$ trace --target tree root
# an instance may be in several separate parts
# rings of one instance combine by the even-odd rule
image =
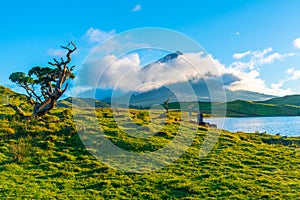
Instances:
[[[19,107],[17,105],[9,104],[7,106],[13,109],[15,109],[13,110],[17,113],[16,114],[20,116],[24,119],[28,120],[32,118],[31,114],[30,116],[26,115],[24,111]]]
[[[28,121],[30,120],[34,120],[32,119],[39,121],[41,121],[47,123],[56,123],[64,121],[63,119],[55,120],[51,121],[43,119],[42,117],[38,117],[33,115],[26,115],[25,113],[19,106],[11,104],[8,104],[7,106],[13,109],[16,113],[16,115],[18,115],[23,119]]]

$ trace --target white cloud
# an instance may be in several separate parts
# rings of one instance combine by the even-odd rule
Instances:
[[[290,81],[294,81],[300,79],[300,70],[296,70],[293,68],[289,68],[286,72],[286,74],[289,76],[285,79],[283,79],[276,83],[272,83],[271,86],[272,87],[268,90],[271,95],[272,93],[278,95],[282,95],[280,96],[286,95],[293,94],[293,93],[290,88],[284,89],[282,89],[283,85],[288,82]]]
[[[238,60],[243,58],[248,55],[252,53],[249,51],[246,52],[242,53],[237,53],[233,54],[232,58],[233,56],[233,58]]]
[[[114,36],[113,36],[100,45],[97,46],[93,51],[94,53],[92,54],[97,56],[105,54],[108,55],[108,54],[113,55],[121,55],[125,52],[131,51],[137,49],[148,48],[152,47],[148,44],[144,43],[130,42],[127,38],[123,39],[123,38],[120,39],[117,34]]]
[[[133,54],[125,57],[118,58],[114,55],[107,55],[100,59],[94,60],[90,62],[85,64],[80,71],[77,77],[77,81],[79,86],[83,88],[88,88],[90,87],[95,88],[99,87],[100,88],[112,88],[116,85],[123,75],[129,72],[134,74],[139,68],[139,62],[140,64],[139,58],[137,54]],[[121,87],[125,89],[133,86],[129,83],[137,82],[133,79],[128,81],[128,83]]]
[[[261,51],[249,51],[242,53],[237,53],[233,54],[233,58],[240,60],[241,59],[247,57],[245,56],[250,56],[250,58],[247,62],[237,61],[233,62],[229,67],[243,70],[241,69],[249,69],[251,70],[255,68],[266,64],[270,64],[277,60],[283,60],[287,57],[294,56],[294,53],[291,53],[281,54],[277,52],[273,52],[273,49],[271,48],[267,48]]]
[[[99,43],[103,41],[107,38],[115,34],[116,33],[115,30],[112,30],[108,32],[103,31],[99,29],[95,29],[92,27],[89,29],[88,29],[83,37],[83,38],[89,40],[87,41]]]
[[[64,50],[60,49],[55,49],[51,48],[47,50],[49,51],[47,52],[49,56],[58,57],[63,57],[67,54],[66,53]]]
[[[286,71],[286,73],[289,75],[291,76],[286,80],[296,80],[300,78],[300,70],[296,70],[293,68],[291,68]]]
[[[286,95],[291,93],[291,89],[283,89],[284,83],[290,80],[295,80],[300,78],[300,70],[289,69],[286,73],[290,76],[287,80],[282,80],[277,83],[273,83],[269,87],[261,77],[259,66],[272,63],[276,60],[282,60],[288,56],[292,56],[294,54],[281,54],[277,52],[273,52],[272,48],[268,48],[261,51],[249,51],[235,55],[235,59],[243,59],[244,62],[240,61],[236,61],[227,67],[212,56],[202,52],[194,53],[186,53],[166,63],[157,62],[151,65],[151,67],[143,68],[139,54],[135,53],[129,54],[125,56],[118,57],[113,54],[108,54],[100,59],[91,62],[86,64],[81,71],[81,75],[78,76],[83,79],[78,83],[85,87],[100,88],[104,89],[111,88],[119,89],[123,91],[145,91],[161,87],[163,85],[168,85],[180,82],[185,82],[189,80],[197,80],[201,78],[208,79],[221,78],[226,82],[225,87],[231,90],[246,90],[255,92],[259,92],[267,94]]]
[[[131,11],[134,12],[140,11],[142,8],[140,4],[136,4],[138,5],[135,5],[134,9],[133,7]]]
[[[280,89],[283,85],[285,81],[282,80],[277,83],[272,83],[271,86],[272,89]]]
[[[243,72],[239,71],[233,71],[234,74],[235,72],[237,76],[240,77],[240,81],[238,81],[230,85],[228,88],[232,90],[246,90],[253,91],[259,89],[257,88],[258,84],[262,89],[265,85],[264,81],[262,79],[258,78],[260,74],[259,73],[257,70],[253,70],[248,73]]]
[[[293,42],[294,47],[298,49],[300,49],[300,37],[298,38],[296,38]]]
[[[226,72],[225,67],[216,60],[215,60],[209,55],[204,55],[202,51],[198,53],[189,53],[178,56],[178,58],[166,63],[155,63],[151,65],[151,67],[144,68],[141,65],[139,55],[136,53],[118,58],[114,55],[108,55],[99,60],[95,60],[92,62],[85,65],[81,71],[79,83],[83,85],[102,88],[112,88],[116,87],[124,91],[145,91],[157,88],[163,85],[168,85],[180,82],[184,82],[193,79],[213,77],[219,76],[219,72]]]
[[[277,83],[271,83],[270,87],[266,85],[265,81],[260,77],[260,71],[259,67],[267,64],[271,64],[277,60],[283,61],[285,58],[296,55],[293,53],[289,53],[281,54],[277,52],[274,52],[272,48],[267,48],[260,51],[248,51],[243,53],[239,53],[233,54],[233,58],[237,59],[239,61],[234,61],[229,67],[228,69],[231,69],[231,72],[241,79],[237,81],[229,86],[227,87],[232,90],[246,90],[268,94],[275,95],[273,94],[280,95],[284,95],[291,94],[291,89],[282,89],[283,84],[288,80],[282,80]],[[243,61],[240,60],[243,59]]]
[[[71,90],[67,90],[65,94],[67,95],[65,96],[71,96],[76,97],[81,95],[79,94],[85,93],[87,91],[93,91],[93,88],[90,86],[82,86],[78,85],[74,87],[71,87]],[[92,95],[94,94],[94,93],[90,96],[93,97]],[[89,97],[88,95],[87,97]]]
[[[235,73],[238,73],[238,78],[239,76],[240,80],[235,82],[229,86],[227,88],[234,91],[239,90],[246,90],[250,91],[263,93],[266,94],[273,95],[275,94],[281,96],[291,94],[291,90],[289,89],[282,89],[283,83],[285,82],[273,83],[269,88],[266,84],[265,82],[261,77],[260,79],[260,75],[259,71],[255,70],[251,70],[249,73],[235,71]]]

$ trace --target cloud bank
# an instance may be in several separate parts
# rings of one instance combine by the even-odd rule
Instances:
[[[124,91],[135,91],[144,92],[149,90],[156,89],[164,85],[168,85],[193,80],[214,78],[223,76],[223,77],[227,84],[233,80],[239,80],[238,78],[228,72],[223,65],[216,60],[212,60],[211,55],[206,55],[202,52],[196,53],[187,53],[183,55],[179,55],[178,58],[165,63],[163,62],[154,63],[149,67],[144,68],[141,64],[141,60],[137,52],[118,58],[113,55],[108,55],[98,60],[94,60],[88,63],[83,67],[78,81],[80,86],[89,86],[93,88],[104,88],[102,89],[111,88],[120,89]]]
[[[260,71],[260,67],[264,65],[269,65],[276,61],[282,61],[289,57],[294,56],[294,53],[286,53],[282,54],[278,52],[274,52],[273,48],[268,48],[258,51],[249,51],[233,54],[234,61],[228,66],[221,63],[211,55],[200,52],[185,53],[167,62],[158,62],[151,64],[151,67],[144,67],[141,63],[142,57],[137,53],[131,53],[118,57],[110,53],[100,58],[94,59],[85,63],[81,70],[80,75],[77,81],[78,85],[78,91],[83,91],[86,89],[95,88],[120,90],[125,92],[129,91],[144,92],[162,87],[163,86],[189,81],[206,80],[222,80],[225,88],[234,91],[241,90],[245,90],[273,95],[286,95],[292,93],[290,89],[282,89],[283,84],[291,80],[295,80],[300,78],[300,70],[290,69],[286,72],[287,78],[278,82],[273,83],[268,86],[265,81],[261,78]],[[95,29],[91,29],[89,36]]]
[[[235,60],[232,64],[226,68],[241,79],[233,83],[227,89],[234,90],[246,90],[268,94],[272,95],[276,94],[277,95],[287,95],[292,93],[290,89],[282,89],[283,84],[289,80],[277,82],[279,83],[271,83],[270,86],[267,86],[264,80],[260,76],[260,67],[265,65],[269,65],[277,61],[284,61],[288,57],[292,57],[296,55],[293,53],[288,53],[282,54],[278,52],[274,52],[272,48],[267,48],[260,51],[248,51],[241,53],[236,53],[232,55]]]
[[[243,69],[247,68],[252,69],[266,64],[270,64],[277,60],[281,61],[288,57],[294,56],[294,53],[291,53],[281,54],[277,52],[274,52],[272,48],[267,48],[261,51],[249,51],[242,53],[237,53],[233,54],[233,58],[234,58],[238,61],[234,61],[230,66],[230,68],[236,68]],[[241,59],[247,58],[248,56],[248,60],[245,62],[246,61],[241,61]]]

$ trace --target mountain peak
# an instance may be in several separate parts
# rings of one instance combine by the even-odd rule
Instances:
[[[182,55],[184,54],[180,51],[178,50],[174,53],[178,55]]]
[[[172,60],[177,58],[178,56],[184,54],[178,50],[174,53],[169,54],[155,62],[157,63],[158,62],[162,62],[163,63],[168,62]]]
[[[143,67],[143,71],[144,70],[150,67],[154,64],[161,63],[166,63],[172,60],[177,58],[179,55],[183,55],[184,54],[180,51],[178,50],[174,53],[172,53],[167,55],[156,61],[152,63],[147,65],[148,66]]]

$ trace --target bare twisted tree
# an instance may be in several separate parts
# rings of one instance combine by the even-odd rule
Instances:
[[[47,62],[52,67],[46,67],[36,66],[29,70],[28,74],[22,72],[18,72],[12,73],[9,77],[10,80],[15,83],[26,91],[27,95],[28,102],[33,105],[33,110],[32,117],[36,118],[40,117],[44,115],[56,106],[57,100],[64,94],[68,87],[68,83],[67,80],[75,78],[75,76],[73,73],[74,65],[69,67],[71,60],[71,54],[76,50],[76,46],[72,41],[66,46],[60,46],[67,51],[66,58],[60,58],[60,60],[54,59],[53,58],[53,62]],[[24,117],[28,117],[22,110],[22,109],[15,105],[9,104],[17,113]]]

